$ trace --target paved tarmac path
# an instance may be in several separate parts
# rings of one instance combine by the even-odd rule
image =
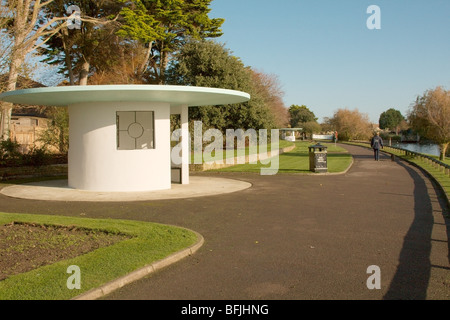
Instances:
[[[228,173],[210,175],[245,180],[254,184],[251,188],[231,194],[189,199],[114,203],[67,203],[13,199],[0,195],[0,211],[66,215],[99,218],[115,218],[151,221],[187,227],[203,235],[206,243],[196,254],[115,292],[104,299],[195,300],[199,299],[214,300],[258,300],[375,299],[450,299],[449,237],[444,217],[449,214],[447,205],[430,179],[419,169],[402,161],[394,161],[383,155],[380,162],[375,162],[371,151],[360,147],[343,145],[354,157],[354,165],[345,175],[318,175],[280,174],[273,176]],[[371,274],[367,274],[367,267],[377,265],[381,273],[381,289],[369,290],[366,283]]]

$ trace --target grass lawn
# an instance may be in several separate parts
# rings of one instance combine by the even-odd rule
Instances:
[[[198,235],[191,231],[177,227],[145,222],[107,219],[94,219],[37,215],[0,213],[0,227],[11,226],[12,221],[19,224],[46,226],[69,226],[84,230],[95,231],[117,236],[122,236],[124,240],[118,239],[114,244],[96,249],[84,254],[45,265],[36,267],[30,271],[10,276],[0,282],[0,300],[63,300],[70,299],[81,294],[164,258],[174,253],[190,247],[198,241]],[[52,246],[53,250],[68,251],[67,243],[69,240],[75,246],[76,240],[73,236],[65,238],[56,235],[45,241],[37,241],[31,245]],[[81,277],[81,289],[68,289],[67,282],[71,274],[67,272],[67,268],[72,265],[80,267]],[[26,250],[23,245],[6,246],[0,252],[0,258],[4,259],[7,255],[6,251],[16,250],[20,252]],[[14,234],[9,234],[3,241],[13,240]],[[87,240],[80,239],[80,243]]]
[[[314,144],[307,141],[297,141],[295,144],[295,149],[289,152],[279,155],[279,173],[312,173],[309,169],[309,152],[308,147]],[[328,147],[327,152],[328,152],[327,157],[328,172],[333,173],[343,172],[345,170],[349,167],[352,161],[352,156],[344,149],[332,143],[321,143]],[[221,169],[213,170],[211,171],[222,172],[260,172],[260,169],[264,167],[269,167],[270,166],[259,163],[257,164],[243,164]]]
[[[450,177],[443,172],[442,170],[438,170],[438,169],[425,162],[411,156],[406,157],[405,155],[404,158],[406,158],[410,161],[421,167],[434,177],[441,185],[445,191],[447,195],[447,196],[450,200]]]
[[[448,165],[450,165],[450,157],[446,157],[443,161],[441,161],[439,156],[429,155],[432,157],[439,161],[440,161]]]
[[[237,157],[242,154],[246,155],[253,154],[257,153],[259,149],[259,144],[258,144],[255,152],[249,152],[251,151],[249,147],[244,148],[246,149],[240,150],[234,149],[234,153],[227,153],[226,148],[223,149],[221,157],[218,159],[226,159],[232,157]],[[196,158],[202,158],[203,162],[214,161],[216,156],[216,150],[212,150],[211,153],[202,152],[202,154],[191,152],[191,163],[194,165]],[[293,142],[288,141],[284,140],[279,140],[279,149],[289,147],[293,145]],[[270,142],[267,146],[267,151],[271,151],[272,144],[271,146]]]

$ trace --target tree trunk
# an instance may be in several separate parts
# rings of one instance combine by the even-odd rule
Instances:
[[[158,84],[162,85],[165,84],[165,73],[166,67],[168,63],[168,58],[167,53],[164,49],[164,42],[161,43],[160,58],[159,73],[158,80]]]
[[[68,70],[69,82],[71,86],[75,85],[75,82],[74,75],[72,67],[72,61],[71,57],[67,54],[65,54],[66,65],[68,66]]]
[[[67,30],[62,30],[61,34],[62,34],[63,47],[64,51],[65,59],[66,66],[68,70],[69,80],[71,86],[75,85],[75,80],[74,76],[72,63],[72,59],[70,55],[70,46],[68,46],[68,34]]]
[[[441,144],[440,145],[440,161],[444,161],[446,157],[446,153],[449,143],[443,143]]]
[[[64,128],[61,126],[59,126],[59,139],[58,148],[60,153],[62,154],[66,152],[65,148],[64,139]]]
[[[10,136],[10,125],[12,110],[13,104],[11,103],[4,103],[3,105],[1,118],[2,122],[2,140],[6,140],[11,137]]]
[[[6,114],[9,110],[8,103],[2,103],[2,105],[0,115],[0,136],[0,140],[7,140],[9,137],[9,133],[6,127],[7,122],[7,118]]]
[[[166,84],[166,71],[169,60],[169,57],[167,52],[165,52],[163,58],[162,63],[161,61],[160,79],[160,84]]]
[[[139,67],[138,73],[137,73],[139,78],[141,78],[138,80],[141,80],[142,76],[147,68],[149,61],[152,49],[152,42],[151,42],[147,45],[149,46],[146,52],[144,59],[142,63]]]
[[[10,136],[11,115],[12,115],[13,103],[4,103],[2,108],[1,123],[1,136],[3,140],[7,140]],[[19,53],[12,61],[11,60],[9,74],[8,76],[7,91],[13,91],[16,89],[16,85],[18,77],[18,72],[19,66],[23,63],[24,59]]]
[[[85,61],[82,66],[80,74],[80,78],[79,83],[80,86],[84,86],[88,84],[88,79],[90,66],[89,62]]]

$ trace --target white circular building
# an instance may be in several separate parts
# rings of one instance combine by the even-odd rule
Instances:
[[[179,181],[183,184],[189,184],[189,172],[188,107],[193,106],[218,105],[233,104],[248,101],[251,97],[246,93],[232,90],[198,87],[152,85],[103,85],[93,86],[48,87],[6,92],[0,95],[0,100],[24,105],[69,106],[69,162],[68,183],[71,188],[82,190],[106,192],[135,192],[171,189],[172,173],[181,172]],[[181,119],[182,139],[182,164],[178,169],[171,166],[171,145],[170,114],[179,114]]]

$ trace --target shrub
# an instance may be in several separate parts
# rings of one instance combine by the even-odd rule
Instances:
[[[27,154],[23,154],[22,157],[22,163],[25,165],[29,166],[38,167],[49,164],[51,156],[47,152],[45,148],[40,148],[34,147],[34,148],[30,150]]]
[[[20,144],[15,141],[10,140],[12,139],[8,139],[6,140],[0,141],[0,156],[4,159],[13,158],[19,155],[20,154],[18,150],[19,150]]]
[[[0,141],[0,165],[4,166],[9,164],[20,160],[21,155],[19,151],[20,144],[15,141],[10,140],[12,139],[6,139],[8,140],[4,140]]]
[[[45,147],[39,148],[34,146],[27,154],[22,154],[19,150],[20,144],[10,139],[6,140],[0,141],[0,166],[7,167],[31,166],[35,167],[39,167],[45,165],[50,164],[52,159],[52,155],[48,153]],[[57,159],[59,164],[62,160]]]

